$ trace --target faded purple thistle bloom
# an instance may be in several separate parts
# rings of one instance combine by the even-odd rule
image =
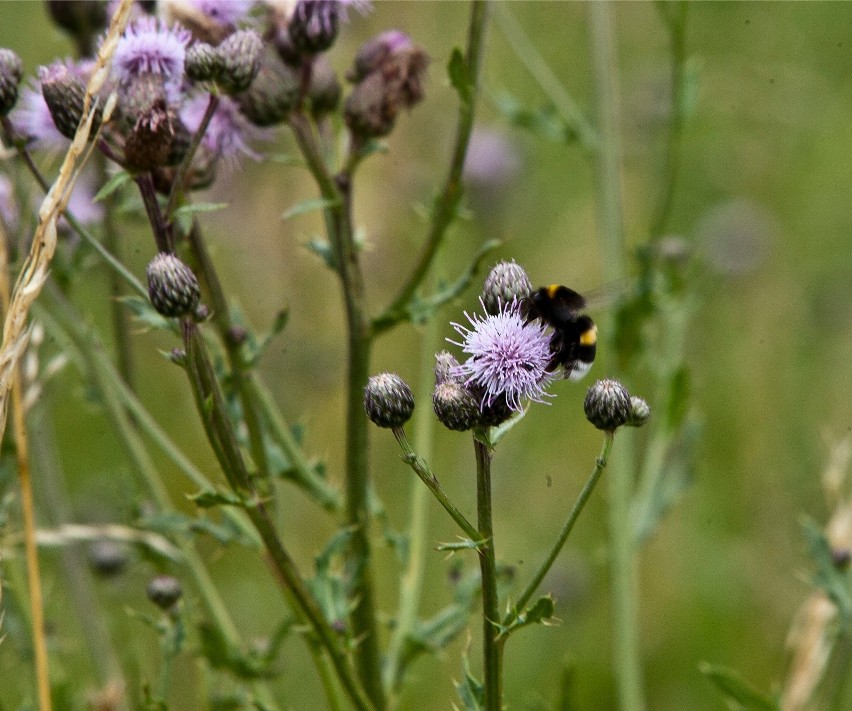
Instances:
[[[16,201],[14,187],[11,181],[4,175],[0,173],[0,221],[5,228],[9,231],[13,232],[18,228],[20,214],[19,207]]]
[[[170,28],[151,17],[144,17],[128,26],[117,45],[113,61],[113,72],[120,83],[126,84],[142,74],[152,74],[161,76],[169,92],[176,92],[183,78],[186,48],[191,40],[190,32],[177,24]]]
[[[236,168],[243,155],[257,161],[261,160],[261,155],[252,149],[251,142],[270,140],[272,135],[271,131],[259,128],[247,120],[234,101],[222,95],[218,108],[212,118],[202,141],[202,146],[222,159],[228,168]],[[189,131],[193,133],[198,130],[210,100],[207,94],[201,94],[189,100],[181,110],[181,119]]]
[[[28,147],[33,149],[51,152],[65,151],[70,143],[57,129],[43,95],[38,80],[32,80],[21,92],[16,108],[12,112],[9,117],[16,135],[28,139]]]
[[[254,3],[254,0],[182,0],[181,4],[197,11],[216,23],[223,26],[234,26],[247,15]]]
[[[81,173],[76,181],[68,203],[67,209],[82,225],[91,225],[99,223],[103,220],[104,214],[103,202],[96,202],[94,198],[100,186],[96,184],[94,172],[88,167]],[[65,228],[69,228],[63,216],[60,220],[59,226]]]
[[[522,401],[527,399],[544,403],[545,389],[554,377],[545,370],[552,356],[550,350],[550,336],[543,325],[536,320],[526,324],[518,300],[502,305],[498,314],[485,316],[465,314],[472,328],[456,323],[451,324],[464,339],[462,343],[446,339],[459,346],[471,357],[458,367],[458,373],[466,378],[466,384],[478,386],[483,392],[480,408],[489,407],[499,396],[504,396],[509,407],[516,411],[522,410]]]

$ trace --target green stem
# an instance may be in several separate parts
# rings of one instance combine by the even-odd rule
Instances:
[[[419,457],[411,446],[402,428],[394,428],[393,432],[403,452],[403,461],[409,465],[466,535],[475,543],[487,544],[480,530],[469,521],[454,505],[443,490],[437,478],[426,462]]]
[[[442,188],[435,202],[429,230],[413,270],[395,298],[382,315],[373,320],[375,333],[387,330],[404,318],[406,308],[428,273],[449,226],[456,217],[463,190],[461,179],[466,154],[474,122],[480,72],[484,47],[484,37],[491,4],[481,0],[473,0],[468,32],[467,46],[464,59],[467,79],[467,97],[463,96],[459,105],[455,143],[449,169]]]
[[[614,664],[620,711],[643,711],[646,707],[642,685],[638,624],[638,569],[629,517],[635,465],[633,454],[633,431],[624,431],[623,444],[615,453],[610,470],[609,531],[611,550],[612,603],[614,646]],[[619,127],[618,70],[614,32],[611,18],[612,6],[607,3],[590,3],[589,10],[593,73],[597,94],[597,109],[601,146],[597,153],[598,167],[597,173],[602,256],[606,283],[615,283],[626,275],[624,230],[622,221],[621,148]]]
[[[348,654],[299,574],[294,561],[282,544],[266,507],[255,488],[241,455],[202,336],[194,323],[185,320],[183,327],[188,363],[187,371],[199,414],[204,423],[233,491],[246,499],[246,512],[264,542],[270,564],[280,581],[287,600],[298,616],[311,626],[320,644],[328,654],[340,681],[356,708],[362,711],[368,711],[374,708],[352,671]]]
[[[212,318],[226,351],[234,387],[239,396],[243,415],[248,432],[251,455],[256,467],[263,478],[269,478],[269,469],[263,432],[255,401],[248,383],[250,372],[242,356],[241,343],[235,336],[234,326],[225,294],[201,232],[199,223],[195,219],[188,235],[188,242],[197,266],[201,280],[206,287],[211,300],[213,314]]]
[[[497,588],[497,570],[492,518],[491,467],[491,453],[487,445],[474,437],[477,471],[477,505],[479,534],[482,540],[478,549],[480,563],[483,609],[483,657],[484,679],[484,711],[502,711],[502,660],[503,646],[498,640],[500,615]]]
[[[395,694],[401,685],[403,677],[401,654],[405,640],[414,630],[422,594],[427,542],[429,490],[412,479],[411,485],[407,565],[400,582],[399,602],[395,625],[386,654],[383,682],[387,693]],[[428,320],[421,340],[420,375],[416,402],[428,402],[433,388],[434,354],[437,337],[437,319]],[[428,452],[432,451],[435,419],[430,408],[419,408],[414,412],[414,428],[417,451]],[[397,700],[394,695],[391,699],[392,705]]]
[[[614,438],[612,432],[605,432],[605,436],[601,451],[597,458],[592,472],[585,484],[573,506],[557,538],[545,559],[514,605],[516,610],[521,611],[530,600],[560,553],[585,505],[592,493],[607,464]]]

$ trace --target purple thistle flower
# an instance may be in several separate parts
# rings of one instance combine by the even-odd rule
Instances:
[[[228,97],[222,96],[218,107],[213,116],[202,140],[202,146],[222,159],[228,167],[235,168],[239,163],[241,157],[245,156],[257,161],[261,160],[261,155],[251,148],[251,143],[258,141],[271,140],[272,131],[262,129],[249,122],[240,111],[236,103]],[[209,100],[208,94],[201,94],[186,102],[181,111],[181,119],[189,131],[193,133],[198,130],[206,110]]]
[[[19,223],[20,211],[16,199],[14,186],[10,180],[0,172],[0,222],[9,232],[14,232],[17,228]]]
[[[476,386],[482,390],[481,410],[491,405],[502,395],[512,410],[521,411],[523,399],[544,402],[545,388],[555,377],[545,370],[552,356],[550,350],[550,336],[543,325],[536,320],[526,324],[519,301],[514,300],[510,303],[500,305],[499,314],[485,316],[465,314],[472,328],[456,323],[451,324],[464,339],[462,343],[446,339],[471,355],[466,362],[458,366],[458,374],[466,378],[466,386]]]
[[[144,17],[129,25],[119,41],[114,55],[113,66],[114,73],[120,83],[126,84],[142,74],[161,75],[168,90],[174,92],[182,82],[186,49],[191,39],[191,32],[176,24],[170,28],[151,17]]]
[[[254,3],[254,0],[183,0],[183,4],[189,9],[195,10],[221,26],[234,26],[247,15]]]

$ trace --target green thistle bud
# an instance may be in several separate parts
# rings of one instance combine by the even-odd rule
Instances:
[[[249,88],[259,71],[263,45],[260,37],[256,32],[249,30],[241,30],[230,35],[218,46],[217,50],[221,60],[221,68],[217,80],[221,87],[230,93],[237,93],[242,92]]]
[[[196,42],[187,49],[185,59],[185,74],[191,81],[198,82],[212,81],[219,77],[223,68],[224,60],[218,49],[204,42]]]
[[[82,120],[86,87],[82,79],[71,72],[64,64],[56,63],[47,67],[40,67],[39,74],[43,95],[57,130],[66,138],[73,139]],[[90,135],[90,141],[99,127],[101,112],[99,108],[94,118]]]
[[[147,266],[148,291],[150,299],[157,312],[166,317],[180,317],[192,315],[200,301],[200,290],[198,282],[192,270],[174,254],[162,252],[156,255]]]
[[[150,601],[165,611],[170,611],[182,597],[182,585],[178,579],[169,575],[161,575],[152,579],[146,587],[146,594]]]
[[[481,414],[478,402],[464,386],[456,382],[447,381],[437,384],[432,396],[433,408],[439,421],[450,430],[459,431],[467,431],[480,424]]]
[[[631,399],[627,389],[617,381],[609,379],[597,381],[589,390],[584,401],[584,411],[589,422],[599,429],[610,432],[627,423],[631,413]]]
[[[129,558],[127,547],[113,540],[107,539],[100,539],[92,542],[88,551],[88,558],[91,566],[96,573],[105,577],[111,577],[119,574],[126,568]]]
[[[293,47],[298,52],[305,55],[314,55],[329,49],[333,44],[338,34],[340,21],[340,0],[299,0],[294,8],[288,24],[288,34]]]
[[[414,409],[414,398],[411,389],[398,375],[390,373],[383,373],[370,377],[364,393],[364,406],[368,417],[374,424],[384,428],[393,428],[401,426],[410,419]]]
[[[265,51],[261,58],[258,74],[248,89],[234,97],[244,115],[255,125],[263,127],[275,125],[285,121],[299,99],[299,82],[295,71],[289,67],[273,52]]]
[[[526,272],[521,266],[512,261],[498,263],[492,268],[485,281],[482,294],[483,305],[488,314],[495,315],[500,313],[501,307],[511,303],[516,300],[522,302],[529,298],[533,290],[532,285]]]
[[[324,56],[320,56],[313,62],[308,93],[312,113],[316,117],[324,116],[336,110],[339,105],[342,91],[337,75],[329,62]]]
[[[641,427],[647,422],[650,417],[650,408],[645,400],[633,395],[630,399],[630,412],[628,421],[625,424],[632,427]]]
[[[0,48],[0,117],[5,117],[15,105],[18,97],[18,89],[23,73],[23,65],[19,56],[11,49]]]

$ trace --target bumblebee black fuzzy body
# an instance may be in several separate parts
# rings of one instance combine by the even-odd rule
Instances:
[[[597,329],[592,319],[587,315],[579,313],[586,307],[586,300],[577,292],[563,285],[554,284],[536,289],[526,302],[527,322],[538,319],[553,329],[550,345],[552,357],[547,367],[548,372],[562,371],[564,378],[574,381],[581,379],[589,372],[596,356]]]

